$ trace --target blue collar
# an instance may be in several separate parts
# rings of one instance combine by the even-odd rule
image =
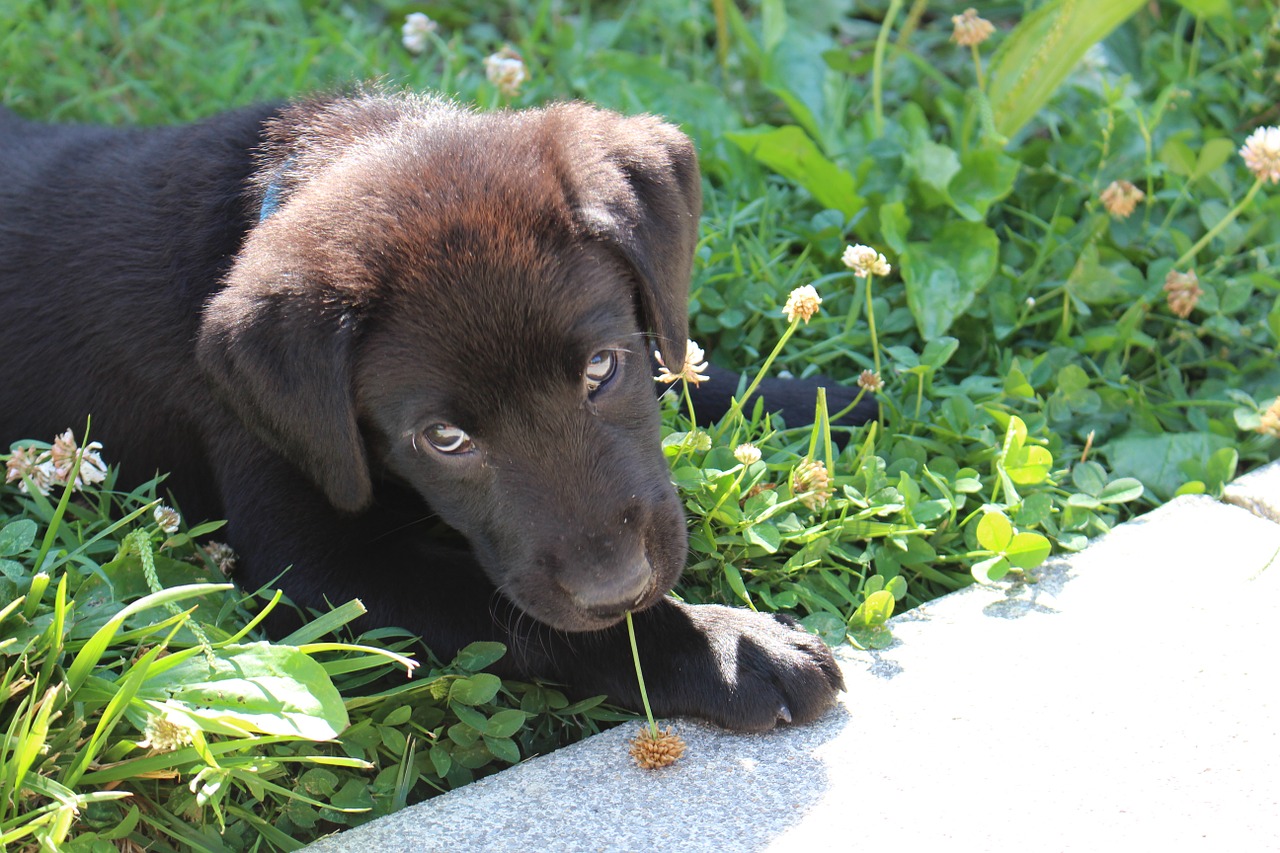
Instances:
[[[263,222],[276,213],[282,200],[283,189],[282,185],[284,177],[295,158],[291,156],[278,167],[272,180],[265,191],[259,213],[259,223]]]

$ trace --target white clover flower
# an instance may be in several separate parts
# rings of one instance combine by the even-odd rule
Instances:
[[[164,505],[159,505],[154,508],[153,513],[154,518],[157,524],[164,533],[172,535],[178,531],[181,523],[181,515],[174,509]]]
[[[681,379],[696,386],[710,378],[704,374],[708,367],[703,349],[692,340],[687,340],[686,353],[682,369],[677,373],[672,373],[667,367],[660,352],[655,350],[654,356],[659,365],[659,375],[654,378],[658,381],[669,384]]]
[[[841,259],[845,266],[853,270],[856,276],[867,277],[871,275],[886,276],[892,271],[884,255],[879,253],[870,246],[860,245],[849,245],[844,252]]]
[[[1280,126],[1258,128],[1248,137],[1239,152],[1249,169],[1257,178],[1274,183],[1280,182]]]
[[[190,744],[193,738],[193,731],[184,723],[164,714],[148,714],[144,729],[144,740],[139,742],[137,746],[160,752],[171,752]]]
[[[789,322],[793,323],[800,319],[807,323],[812,316],[816,314],[822,301],[815,288],[811,285],[805,285],[792,290],[783,308],[784,315]]]
[[[753,444],[749,443],[744,443],[737,446],[734,451],[734,458],[744,466],[749,466],[761,460],[762,454],[759,448]]]
[[[6,464],[6,483],[17,483],[20,491],[25,494],[29,493],[28,483],[38,492],[43,495],[48,495],[51,487],[56,480],[56,471],[49,457],[49,451],[40,452],[33,446],[20,446],[13,450]]]
[[[799,463],[792,473],[792,492],[801,503],[812,511],[825,506],[834,493],[833,482],[824,462],[820,460],[806,460]]]
[[[517,95],[522,84],[530,79],[521,55],[508,44],[498,52],[487,57],[484,61],[487,79],[507,97],[513,97]]]
[[[68,429],[56,438],[49,453],[56,477],[57,482],[65,485],[73,476],[72,468],[76,462],[77,453],[80,453],[79,467],[74,473],[74,490],[81,490],[87,485],[93,485],[105,481],[107,467],[100,454],[102,447],[100,442],[91,442],[81,450],[77,444],[72,430]]]
[[[422,54],[426,50],[428,36],[437,30],[438,24],[424,13],[412,13],[407,15],[402,28],[402,42],[405,48],[413,54]]]

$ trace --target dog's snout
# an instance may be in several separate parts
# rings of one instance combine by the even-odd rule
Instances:
[[[654,577],[652,567],[646,558],[641,557],[628,563],[621,565],[601,578],[575,585],[571,593],[576,604],[583,609],[598,614],[616,616],[639,605],[651,589]]]

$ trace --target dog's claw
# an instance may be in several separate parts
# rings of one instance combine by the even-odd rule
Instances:
[[[792,716],[788,707],[785,704],[780,706],[778,713],[778,719],[783,722],[788,724],[792,722]]]

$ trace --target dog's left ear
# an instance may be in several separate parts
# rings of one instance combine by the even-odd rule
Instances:
[[[565,136],[573,141],[568,148],[570,180],[580,222],[591,233],[617,247],[635,275],[642,320],[655,339],[668,369],[678,372],[684,361],[688,331],[689,286],[701,208],[701,179],[692,140],[675,127],[652,116],[627,117],[579,104],[551,108],[564,116]]]
[[[323,490],[334,507],[351,513],[366,508],[373,497],[365,445],[357,423],[353,396],[352,355],[359,309],[350,292],[339,293],[325,282],[344,279],[330,270],[309,269],[305,263],[284,256],[272,246],[288,242],[255,233],[250,237],[227,278],[226,284],[205,307],[197,347],[198,362],[218,393],[240,421],[309,476]]]

